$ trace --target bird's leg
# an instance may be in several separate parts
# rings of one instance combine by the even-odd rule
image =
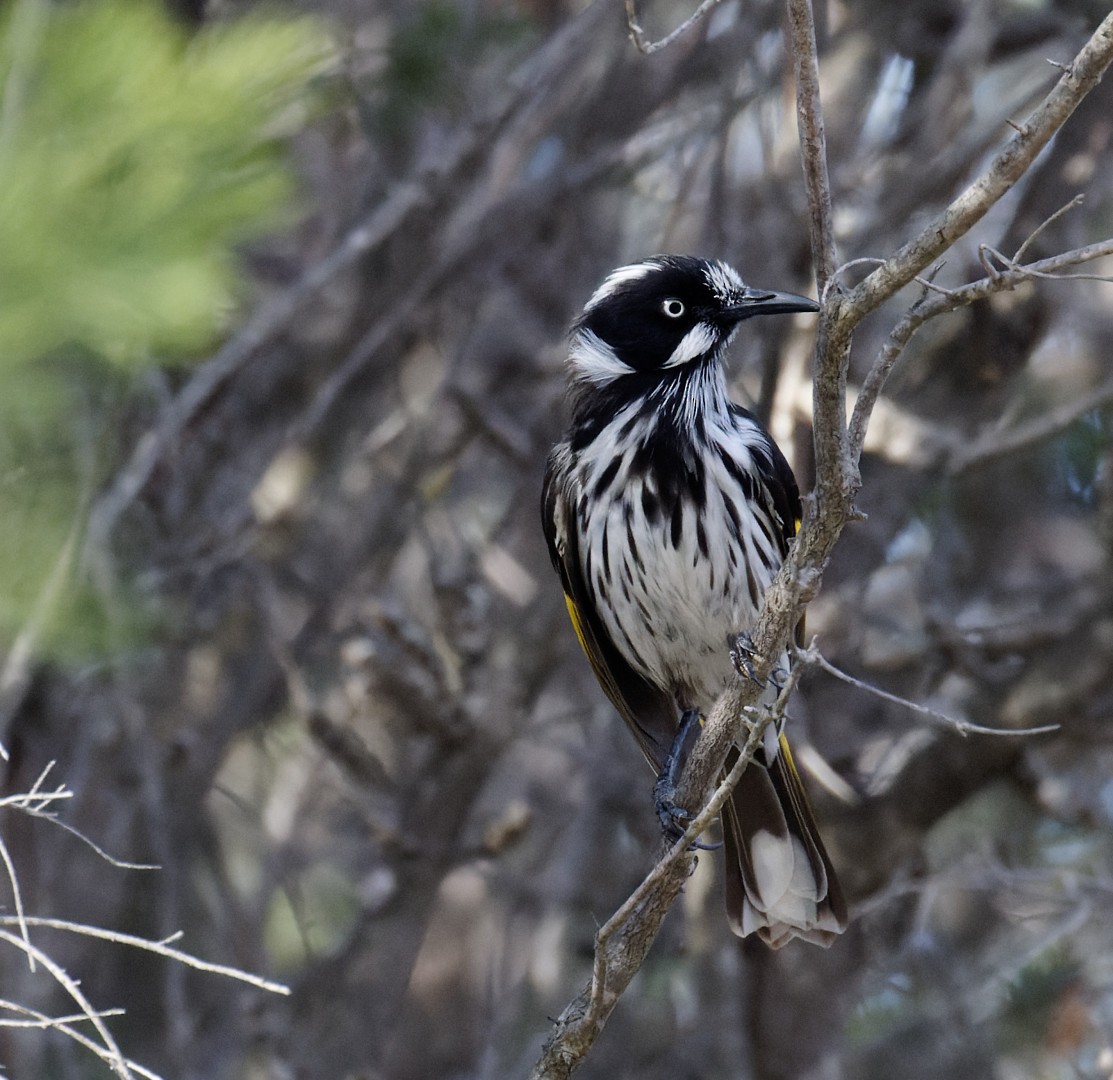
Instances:
[[[779,695],[783,692],[786,680],[788,679],[789,673],[788,668],[779,665],[772,670],[768,678],[768,683]]]
[[[677,783],[700,730],[700,718],[699,709],[685,709],[681,716],[680,725],[654,786],[655,807],[664,834],[671,843],[682,836],[693,815],[675,803]],[[721,844],[707,844],[697,840],[690,845],[693,849],[712,850]]]
[[[730,641],[729,650],[732,662],[736,670],[741,676],[758,685],[761,689],[765,689],[766,683],[757,677],[753,662],[759,656],[749,632],[741,632],[733,637]]]

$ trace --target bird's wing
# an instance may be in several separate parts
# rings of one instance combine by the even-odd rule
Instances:
[[[592,595],[584,578],[579,548],[580,532],[577,524],[576,493],[570,467],[570,451],[566,444],[554,449],[548,460],[542,494],[542,524],[551,559],[560,576],[570,617],[578,639],[604,692],[635,735],[643,752],[655,770],[660,770],[672,744],[678,725],[678,710],[670,695],[656,687],[637,674],[616,648],[600,618]]]

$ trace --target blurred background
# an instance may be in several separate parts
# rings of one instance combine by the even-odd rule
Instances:
[[[781,3],[726,0],[679,42],[648,58],[630,45],[620,0],[307,0],[300,8],[152,0],[10,0],[0,11],[0,742],[4,743],[0,899],[12,935],[16,880],[24,911],[162,939],[181,929],[188,952],[287,982],[286,998],[110,943],[32,926],[31,940],[79,981],[127,1055],[164,1076],[213,1080],[496,1078],[526,1076],[554,1017],[589,977],[593,933],[649,869],[660,845],[648,771],[580,656],[540,534],[537,505],[545,454],[562,427],[564,337],[571,319],[610,268],[661,250],[726,258],[755,286],[814,292]],[[588,1079],[1113,1077],[1113,323],[1107,282],[1037,281],[931,323],[913,340],[877,410],[863,462],[862,519],[846,530],[807,621],[825,656],[859,678],[963,720],[1012,731],[1056,723],[1052,735],[971,736],[817,672],[805,677],[789,720],[824,831],[853,908],[852,927],[828,952],[796,943],[774,954],[727,931],[717,854],[708,853],[580,1074]],[[989,158],[1108,11],[1102,0],[849,0],[816,5],[838,242],[845,261],[882,258],[915,233]],[[1059,208],[1086,196],[1032,239],[1027,256],[1045,256],[1113,234],[1113,80],[1105,80],[1019,184],[945,261],[941,286],[981,277],[980,242],[1011,255]],[[757,409],[810,487],[810,320],[748,323],[730,358],[736,398]],[[0,1027],[0,1075],[70,1080],[109,1072],[62,1032]],[[51,975],[0,939],[0,998],[52,1016],[76,1011]],[[159,864],[159,871],[115,867],[73,834],[12,804],[54,762],[43,789],[66,784],[73,797],[49,808],[117,860]],[[911,288],[868,320],[855,341],[852,389],[920,288]],[[664,0],[638,8],[651,38],[674,28],[695,5]]]

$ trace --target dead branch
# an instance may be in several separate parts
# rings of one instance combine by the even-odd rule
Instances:
[[[991,162],[985,171],[916,237],[854,289],[846,298],[844,310],[854,325],[911,280],[959,239],[1016,183],[1086,95],[1097,85],[1113,57],[1113,16],[1112,12],[1102,22],[1063,73],[1055,86]]]
[[[670,45],[708,14],[710,10],[718,4],[721,0],[702,0],[697,9],[677,27],[663,38],[655,42],[648,38],[638,19],[635,0],[625,0],[626,16],[630,39],[638,50],[645,55],[650,55]]]
[[[854,406],[849,427],[849,447],[855,463],[860,456],[866,435],[869,419],[878,397],[893,368],[916,332],[932,318],[951,312],[996,293],[1010,290],[1027,281],[1038,279],[1057,279],[1062,270],[1113,254],[1113,239],[1102,241],[1021,266],[995,253],[1006,268],[966,285],[923,295],[905,314],[890,333],[866,377]],[[972,446],[955,453],[950,467],[954,472],[969,466],[964,456],[973,453],[972,461],[978,457]],[[1033,439],[1024,434],[1016,445],[1005,446],[1001,454],[1044,436],[1037,433]],[[1048,435],[1061,430],[1053,419]],[[1065,422],[1064,426],[1089,409],[1084,409]]]
[[[936,724],[953,730],[964,737],[973,734],[1001,736],[1030,736],[1049,733],[1059,730],[1060,724],[1050,724],[1029,728],[996,728],[978,724],[955,717],[886,690],[849,674],[826,659],[813,641],[806,649],[794,650],[794,660],[802,665],[815,667],[864,692],[913,712]]]

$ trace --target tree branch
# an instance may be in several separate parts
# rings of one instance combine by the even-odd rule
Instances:
[[[894,366],[918,329],[932,318],[958,309],[996,293],[1013,289],[1024,282],[1040,278],[1055,280],[1059,271],[1113,254],[1113,239],[1108,239],[1026,265],[1020,266],[993,253],[1006,267],[974,282],[952,289],[928,289],[906,313],[890,333],[862,384],[849,424],[849,451],[855,463],[860,458],[870,417],[878,397]],[[977,455],[973,446],[955,453],[950,466],[953,472],[967,467],[966,455]],[[1027,435],[1020,435],[1020,446],[1031,440]],[[1049,434],[1062,429],[1053,427]],[[1009,451],[1007,446],[998,453]]]
[[[691,844],[712,824],[760,746],[769,724],[779,723],[803,668],[790,673],[774,705],[756,712],[747,706],[743,715],[754,717],[736,762],[679,839],[667,851],[633,893],[596,933],[592,981],[562,1012],[534,1070],[530,1080],[561,1080],[570,1075],[593,1045],[626,986],[641,967],[667,913],[695,866]],[[707,725],[729,723],[732,718],[732,697],[728,690],[715,705]],[[749,688],[750,697],[761,692],[755,682],[738,680]],[[695,772],[690,765],[685,777]],[[701,736],[696,749],[705,741]]]
[[[1113,58],[1113,16],[1111,12],[1102,22],[1074,59],[1064,70],[1056,85],[991,162],[986,170],[917,236],[851,291],[847,299],[846,314],[855,324],[905,285],[958,240],[1016,183],[1086,95],[1095,87]]]
[[[835,274],[837,259],[834,236],[832,199],[828,173],[825,128],[820,95],[818,61],[813,13],[810,0],[787,0],[795,83],[797,90],[797,116],[803,168],[810,212],[810,233],[812,253],[820,296],[824,295]]]
[[[638,51],[646,55],[650,55],[669,46],[706,15],[721,0],[702,0],[697,9],[677,27],[663,38],[655,42],[649,40],[638,20],[635,0],[625,0],[626,15],[630,38]]]

